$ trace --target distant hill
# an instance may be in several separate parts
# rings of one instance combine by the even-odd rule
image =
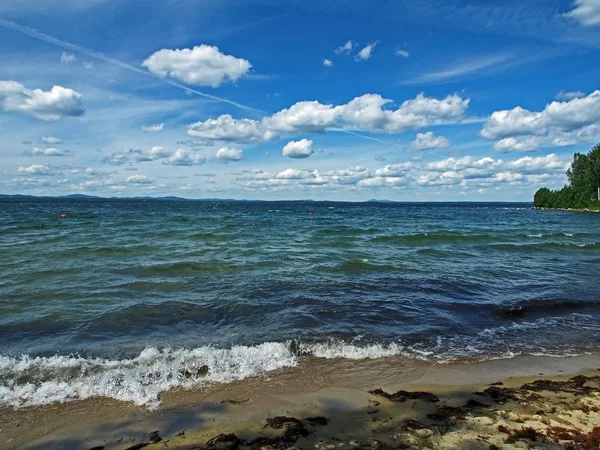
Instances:
[[[81,194],[72,194],[60,196],[37,196],[22,194],[0,194],[0,199],[12,199],[16,200],[21,199],[41,199],[45,200],[58,199],[83,200],[89,200],[93,201],[100,200],[153,200],[176,201],[208,201],[219,202],[238,201],[238,200],[228,199],[213,198],[193,199],[189,199],[175,196],[153,197],[148,196],[126,197],[104,197]],[[240,201],[246,201],[244,200],[239,200]]]

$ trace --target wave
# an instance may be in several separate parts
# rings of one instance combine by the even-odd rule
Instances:
[[[531,238],[555,237],[574,237],[574,234],[570,233],[562,232],[558,233],[546,233],[526,234],[522,235]],[[581,233],[577,235],[580,237],[589,236],[586,234],[581,234]]]
[[[600,301],[584,301],[564,299],[535,299],[500,308],[495,313],[496,317],[503,319],[508,319],[512,320],[535,316],[550,315],[555,315],[561,313],[566,313],[584,310],[596,310],[600,309]]]
[[[506,243],[492,244],[488,246],[490,249],[497,250],[503,250],[513,252],[513,251],[524,252],[535,252],[547,250],[562,250],[560,251],[569,250],[569,251],[576,250],[596,250],[600,248],[600,242],[575,243],[559,242],[539,242],[541,243],[527,244],[512,244]]]
[[[423,246],[431,244],[474,243],[480,243],[493,242],[498,240],[499,236],[484,234],[441,233],[418,233],[420,234],[402,235],[393,236],[389,235],[383,236],[378,236],[372,239],[373,242],[394,244],[403,245],[419,245]]]
[[[166,349],[148,348],[132,359],[109,359],[74,356],[0,356],[0,406],[9,406],[17,408],[75,401],[98,397],[106,397],[154,409],[160,406],[162,394],[173,389],[209,388],[211,385],[236,381],[299,365],[303,357],[360,360],[400,356],[415,360],[427,361],[444,364],[459,361],[474,362],[495,359],[508,359],[523,354],[554,356],[573,356],[587,352],[573,349],[513,348],[494,349],[491,339],[504,341],[516,333],[530,332],[556,325],[552,319],[542,319],[541,321],[517,323],[485,330],[475,336],[438,337],[427,344],[406,345],[401,342],[385,343],[350,343],[332,339],[326,342],[302,342],[298,341],[268,342],[253,346],[236,346],[226,349],[207,346],[190,349]]]
[[[160,395],[170,389],[200,387],[209,383],[223,383],[240,380],[266,372],[297,365],[297,358],[286,343],[265,343],[253,347],[237,346],[227,349],[204,347],[188,350],[177,350],[149,348],[141,352],[137,358],[116,360],[70,356],[30,357],[25,355],[17,358],[0,355],[0,405],[19,407],[40,405],[99,397],[107,397],[155,408],[160,404]]]

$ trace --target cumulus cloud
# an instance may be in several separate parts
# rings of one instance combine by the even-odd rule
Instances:
[[[336,106],[315,101],[301,101],[259,121],[248,119],[233,119],[228,113],[217,118],[195,123],[188,126],[188,134],[202,139],[234,142],[242,144],[259,143],[280,138],[280,133],[299,133],[303,132],[324,133],[328,128],[339,129],[347,128],[378,133],[399,133],[411,129],[418,129],[441,123],[459,123],[463,118],[470,101],[455,94],[439,99],[427,97],[422,93],[414,98],[403,102],[397,109],[388,108],[392,101],[377,94],[367,94],[355,98],[346,104]]]
[[[323,62],[323,67],[330,68],[328,67],[333,67],[333,65],[334,65],[332,61],[328,59],[324,59]]]
[[[357,184],[357,186],[370,188],[390,186],[407,186],[410,180],[406,178],[400,177],[384,177],[376,176],[376,177],[360,180]]]
[[[360,166],[334,171],[321,171],[314,169],[297,169],[291,168],[278,172],[269,172],[259,169],[242,171],[236,181],[243,182],[246,189],[255,190],[285,190],[296,191],[300,188],[323,189],[344,187],[346,189],[401,189],[423,187],[455,186],[461,189],[470,189],[474,191],[494,189],[503,184],[518,185],[533,189],[541,184],[554,183],[558,185],[564,184],[564,173],[570,162],[555,154],[545,156],[533,157],[529,156],[507,161],[490,157],[477,157],[468,156],[457,158],[452,157],[431,162],[424,165],[416,165],[410,161],[386,166],[373,171]]]
[[[407,175],[414,167],[412,163],[407,162],[405,163],[396,164],[392,165],[388,165],[382,168],[375,171],[375,176],[378,177],[387,177],[385,178],[394,177],[402,177]]]
[[[19,167],[17,171],[19,174],[40,175],[55,175],[63,172],[61,168],[59,168],[45,165],[37,164],[32,165]]]
[[[48,137],[43,137],[41,138],[43,143],[54,145],[62,143],[62,140],[56,137],[50,136],[46,136]]]
[[[133,175],[128,177],[127,176],[126,183],[131,184],[151,184],[152,182],[147,176],[143,175]]]
[[[566,91],[560,91],[555,97],[556,100],[562,101],[567,100],[567,101],[572,99],[585,97],[586,95],[584,92],[578,91],[564,92]]]
[[[577,21],[582,25],[586,27],[600,26],[600,0],[575,0],[574,5],[576,5],[574,9],[565,14],[565,16]]]
[[[314,153],[313,147],[313,141],[305,138],[299,141],[290,141],[283,147],[282,156],[287,157],[298,159],[304,158],[308,157]]]
[[[168,165],[188,166],[197,165],[201,165],[205,163],[206,159],[197,153],[181,149],[173,151],[161,146],[155,146],[148,150],[136,149],[130,149],[126,151],[120,151],[114,152],[110,155],[102,159],[101,163],[113,165],[121,165],[132,162],[149,162],[161,160],[163,164]]]
[[[449,147],[450,143],[446,137],[440,136],[435,136],[433,132],[430,131],[425,133],[417,133],[416,138],[409,146],[409,150],[414,150],[423,151],[432,149],[445,148]]]
[[[362,49],[359,51],[355,57],[356,62],[357,61],[361,61],[368,60],[371,56],[374,49],[377,46],[378,42],[372,42],[367,45]]]
[[[149,125],[145,125],[141,127],[141,131],[149,133],[162,132],[164,128],[164,123],[159,123],[161,124]]]
[[[196,153],[183,149],[178,149],[167,157],[163,164],[167,165],[180,166],[197,166],[202,165],[206,162],[206,158]]]
[[[226,147],[222,147],[216,153],[214,158],[227,161],[237,161],[243,159],[243,151],[239,149],[230,148]]]
[[[260,143],[266,141],[274,140],[280,138],[277,133],[267,129],[260,122],[250,119],[235,119],[228,114],[224,114],[215,119],[209,119],[203,122],[197,122],[188,126],[187,134],[191,136],[209,140],[215,140],[226,141],[244,144]]]
[[[554,101],[549,104],[540,112],[530,111],[519,106],[509,110],[495,111],[488,119],[481,132],[482,136],[492,140],[497,140],[495,148],[500,151],[530,151],[549,146],[562,146],[591,141],[598,130],[596,126],[600,121],[600,89],[584,97],[577,96],[567,101]]]
[[[62,52],[60,59],[60,63],[63,64],[70,64],[76,60],[77,59],[75,55],[72,53]]]
[[[53,86],[50,91],[44,91],[40,89],[27,89],[21,84],[14,81],[0,81],[0,96],[4,97],[3,107],[5,111],[14,112],[18,112],[32,116],[42,120],[58,120],[62,117],[67,116],[82,116],[84,112],[81,94],[73,90],[59,86]]]
[[[161,77],[170,77],[194,85],[217,87],[228,80],[234,82],[243,76],[248,74],[252,66],[249,61],[221,53],[217,47],[202,44],[191,49],[186,48],[174,50],[166,49],[159,50],[150,56],[142,63],[150,72]]]
[[[352,41],[348,40],[345,44],[335,49],[334,52],[337,54],[349,54],[352,50],[354,45]]]
[[[71,156],[74,154],[70,151],[56,148],[52,147],[46,148],[38,148],[36,147],[31,150],[25,152],[25,155],[30,156]]]
[[[397,49],[395,53],[397,56],[401,56],[407,58],[410,56],[409,52],[405,50],[401,49]]]
[[[543,139],[537,136],[531,136],[524,139],[518,139],[514,137],[509,137],[502,139],[494,144],[494,149],[498,151],[506,153],[516,151],[520,151],[524,152],[531,151],[537,151],[541,147],[543,143]]]

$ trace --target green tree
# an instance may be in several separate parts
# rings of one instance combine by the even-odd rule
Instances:
[[[593,202],[599,202],[600,194],[600,144],[598,144],[587,154],[575,153],[573,161],[566,173],[568,180],[568,185],[557,191],[552,191],[547,188],[542,188],[537,191],[534,196],[534,204],[536,207],[559,208],[581,208],[588,207]]]

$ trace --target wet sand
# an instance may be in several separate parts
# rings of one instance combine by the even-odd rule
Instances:
[[[307,358],[297,367],[238,382],[190,391],[173,391],[163,396],[161,407],[156,411],[108,399],[97,399],[23,409],[0,408],[0,448],[49,449],[206,449],[210,450],[256,448],[376,448],[493,449],[497,448],[600,449],[600,355],[560,358],[526,356],[482,363],[433,365],[397,357],[357,361]]]

